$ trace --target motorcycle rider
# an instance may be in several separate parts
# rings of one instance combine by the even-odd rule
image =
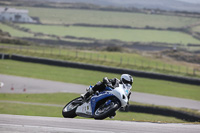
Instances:
[[[122,74],[120,80],[116,78],[110,79],[109,79],[106,77],[104,77],[102,82],[99,81],[99,83],[98,81],[94,87],[90,87],[86,89],[87,92],[86,93],[81,95],[81,97],[85,100],[91,96],[91,95],[97,93],[95,92],[100,92],[104,90],[106,87],[106,86],[110,87],[114,89],[120,85],[118,84],[123,84],[124,87],[128,89],[126,89],[126,93],[129,101],[131,93],[131,91],[130,91],[132,87],[133,79],[133,77],[131,75],[127,74]]]

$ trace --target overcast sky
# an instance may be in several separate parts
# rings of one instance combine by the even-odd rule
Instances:
[[[192,3],[200,3],[200,0],[178,0],[181,1]]]

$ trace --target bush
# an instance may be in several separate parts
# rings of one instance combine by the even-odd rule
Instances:
[[[105,49],[106,51],[119,52],[123,51],[123,48],[120,46],[107,46]]]

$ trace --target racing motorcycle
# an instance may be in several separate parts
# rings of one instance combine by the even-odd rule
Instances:
[[[121,108],[125,108],[127,106],[128,102],[128,98],[127,96],[129,91],[128,90],[124,85],[120,84],[119,83],[119,87],[117,87],[114,89],[110,87],[107,86],[104,91],[100,92],[97,92],[88,98],[84,100],[82,97],[79,97],[71,101],[63,107],[62,113],[63,117],[68,118],[73,118],[77,116],[85,117],[90,118],[98,119],[100,120],[104,119],[108,117],[113,118],[115,115],[117,110]]]

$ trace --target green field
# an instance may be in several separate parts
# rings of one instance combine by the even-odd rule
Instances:
[[[185,27],[190,26],[199,22],[199,18],[184,17],[176,16],[148,14],[124,12],[101,11],[93,10],[68,9],[48,8],[24,7],[15,7],[17,8],[21,8],[29,10],[29,15],[35,17],[39,17],[42,23],[47,24],[58,24],[61,26],[43,25],[44,26],[38,25],[30,25],[22,24],[19,26],[30,28],[32,31],[61,36],[70,35],[68,36],[82,37],[86,37],[98,39],[109,40],[115,39],[124,41],[145,42],[158,42],[173,43],[186,44],[190,43],[195,44],[200,44],[200,41],[187,34],[182,32],[168,31],[149,30],[123,29],[110,28],[84,27],[76,26],[64,27],[60,25],[68,24],[83,23],[90,24],[113,25],[125,25],[135,27],[141,27],[143,28],[147,26],[158,28],[181,28]],[[21,32],[4,25],[0,24],[1,30],[9,32],[12,36],[19,37],[33,37],[33,35],[29,33]],[[200,29],[197,27],[193,27],[192,30],[197,32]]]
[[[20,24],[21,27],[23,27],[27,28],[36,33],[42,33],[51,35],[55,35],[63,37],[66,36],[70,36],[81,37],[97,39],[102,40],[114,40],[112,39],[130,42],[151,42],[172,43],[179,43],[185,45],[189,43],[196,44],[200,44],[200,41],[187,34],[179,32],[171,31],[166,31],[150,30],[146,30],[126,29],[104,28],[88,27],[74,26],[66,27],[64,26],[42,25],[24,24]],[[4,32],[8,32],[12,35],[10,36],[19,37],[34,37],[33,34],[26,32],[21,31],[0,23],[0,27]]]
[[[192,29],[195,33],[196,32],[200,33],[200,26],[195,26],[197,27],[193,27]]]
[[[9,32],[11,36],[18,37],[33,37],[33,34],[32,34],[25,32],[17,30],[11,27],[4,24],[0,23],[0,29],[5,32]]]
[[[39,17],[42,23],[51,24],[65,24],[84,23],[91,24],[112,25],[126,25],[136,27],[143,27],[150,26],[160,28],[164,28],[173,27],[178,28],[190,25],[195,23],[199,21],[199,18],[182,17],[172,16],[155,15],[149,14],[134,13],[122,12],[101,11],[92,10],[88,10],[70,9],[65,9],[45,8],[25,7],[15,7],[29,10],[29,14],[30,16]]]
[[[196,44],[200,43],[200,41],[185,33],[178,32],[172,31],[166,31],[150,30],[146,30],[126,29],[106,28],[89,27],[73,26],[66,27],[64,26],[41,25],[40,25],[22,24],[19,26],[27,28],[34,32],[38,32],[47,34],[51,34],[59,36],[69,36],[82,37],[98,39],[103,40],[110,40],[114,39],[123,41],[134,42],[154,42],[173,43],[177,43],[186,44],[191,43]]]
[[[74,83],[88,85],[94,85],[97,81],[101,81],[103,77],[108,76],[106,77],[111,78],[115,77],[120,78],[120,74],[114,74],[95,71],[91,71],[87,70],[77,69],[62,67],[51,66],[38,64],[21,62],[9,60],[1,60],[0,63],[0,73],[3,74],[15,75],[43,79],[59,81],[64,82]],[[168,96],[169,96],[192,99],[196,100],[200,100],[199,93],[200,95],[200,90],[199,86],[195,85],[181,84],[182,83],[171,82],[167,81],[150,79],[134,77],[134,80],[133,91],[149,93]]]
[[[35,32],[38,32],[52,35],[63,36],[69,35],[67,36],[81,37],[92,38],[102,40],[119,40],[129,42],[161,42],[175,44],[175,43],[182,44],[200,44],[200,40],[194,38],[190,35],[182,32],[172,31],[147,30],[131,29],[109,28],[88,27],[74,26],[64,27],[63,24],[73,24],[78,23],[108,25],[119,25],[136,27],[143,28],[147,26],[158,28],[181,28],[185,27],[190,26],[199,22],[200,18],[183,17],[177,16],[145,14],[139,13],[121,12],[103,11],[91,10],[69,9],[47,8],[25,7],[15,7],[17,8],[21,8],[29,10],[29,15],[35,17],[39,17],[39,18],[43,24],[59,24],[54,26],[50,25],[32,25],[22,24],[19,26],[28,28]],[[8,32],[15,37],[33,37],[33,34],[22,32],[7,26],[0,24],[1,29]],[[200,29],[197,27],[193,27],[192,30],[197,32]],[[45,36],[40,36],[45,39]],[[51,39],[56,39],[54,38],[48,38]],[[72,41],[77,41],[76,39]]]

